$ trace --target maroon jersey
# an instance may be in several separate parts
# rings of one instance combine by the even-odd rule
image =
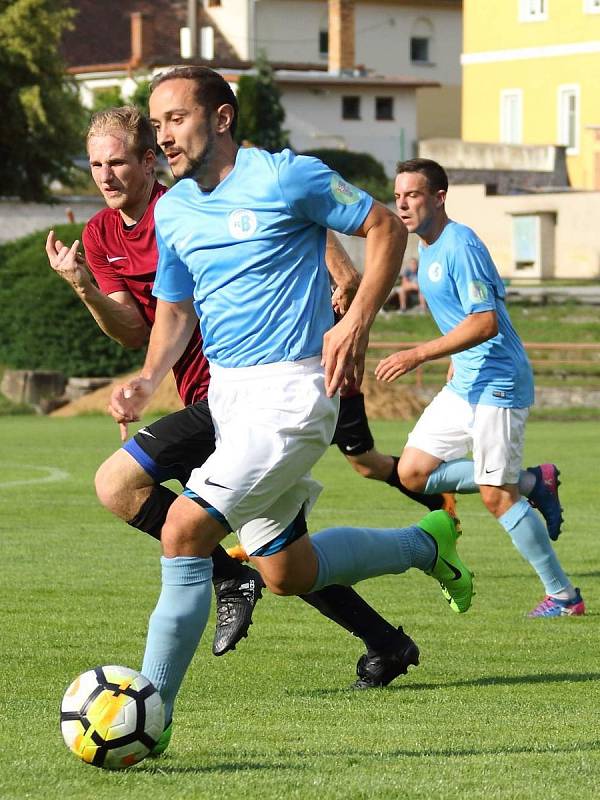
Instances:
[[[135,300],[143,317],[150,327],[154,322],[157,299],[152,295],[158,257],[154,224],[154,207],[159,197],[167,191],[166,187],[156,182],[153,189],[149,205],[141,219],[133,228],[127,229],[118,210],[105,208],[90,219],[84,230],[82,238],[88,264],[102,292],[107,295],[122,291],[128,291]],[[209,366],[202,350],[202,340],[197,326],[185,351],[173,368],[177,388],[183,403],[187,405],[207,397],[209,383]]]

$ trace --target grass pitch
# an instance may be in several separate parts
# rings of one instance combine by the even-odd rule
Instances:
[[[158,543],[112,518],[96,502],[91,481],[97,464],[118,446],[115,426],[106,418],[0,418],[0,538],[3,553],[0,586],[2,613],[0,696],[0,798],[101,798],[105,800],[251,797],[260,800],[320,798],[542,798],[552,800],[597,798],[600,766],[600,671],[599,660],[600,554],[597,515],[600,442],[596,423],[530,423],[525,463],[556,459],[561,468],[567,524],[556,550],[588,604],[589,615],[580,619],[526,620],[524,615],[543,595],[537,579],[475,496],[459,498],[464,532],[460,552],[477,574],[474,607],[462,617],[447,608],[436,583],[417,571],[362,583],[358,590],[395,624],[402,623],[421,648],[422,664],[384,690],[359,693],[347,690],[363,645],[297,599],[266,596],[257,607],[250,636],[234,652],[216,660],[210,653],[213,617],[184,684],[176,710],[174,739],[165,756],[121,773],[108,773],[79,763],[65,748],[59,731],[58,710],[63,691],[75,675],[95,665],[111,663],[140,667],[147,619],[159,590]],[[326,488],[311,518],[312,530],[334,524],[393,526],[418,521],[421,510],[389,487],[356,476],[333,447],[314,471]],[[375,423],[373,427],[381,451],[400,452],[409,424]]]

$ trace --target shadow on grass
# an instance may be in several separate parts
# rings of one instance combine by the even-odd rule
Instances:
[[[225,762],[194,766],[188,765],[177,765],[177,755],[168,755],[168,760],[149,763],[145,760],[135,771],[140,773],[169,776],[173,775],[227,773],[271,771],[276,770],[291,770],[295,771],[307,769],[308,766],[296,763],[291,765],[289,761],[268,761],[236,762],[232,753],[232,760]],[[184,756],[187,761],[190,757],[189,753]]]
[[[556,742],[538,743],[534,742],[528,745],[512,745],[492,747],[461,747],[398,749],[382,750],[380,746],[374,748],[344,749],[343,753],[336,751],[320,751],[320,757],[326,759],[346,759],[355,767],[362,761],[372,762],[375,755],[378,762],[391,761],[400,758],[468,758],[485,756],[508,756],[517,755],[575,753],[600,751],[600,740],[593,740],[586,742],[579,741],[557,746]],[[208,766],[177,765],[168,763],[147,768],[141,767],[135,771],[168,776],[174,775],[249,772],[281,770],[300,772],[314,769],[314,754],[310,754],[309,763],[303,763],[303,753],[294,753],[295,762],[257,761],[253,763],[229,761]]]
[[[351,687],[330,689],[318,689],[307,691],[291,691],[287,694],[306,697],[333,696],[337,695],[344,696],[350,694],[360,697],[370,697],[376,691],[397,692],[437,690],[450,688],[513,685],[530,684],[572,683],[596,681],[600,681],[600,673],[547,673],[541,674],[506,676],[490,676],[458,681],[422,683],[406,683],[396,684],[379,689],[366,690],[360,691]]]

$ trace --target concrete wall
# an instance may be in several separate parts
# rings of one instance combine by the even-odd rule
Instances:
[[[508,278],[525,278],[600,279],[600,192],[569,192],[498,196],[486,196],[484,186],[450,186],[446,206],[450,217],[473,228],[486,244],[502,276]],[[554,215],[554,234],[553,263],[540,264],[536,269],[516,270],[513,249],[513,216],[518,215],[536,215]],[[552,249],[548,241],[542,243],[542,257],[552,258]],[[546,240],[551,235],[546,227]]]
[[[355,3],[356,62],[383,74],[408,76],[420,79],[458,85],[461,81],[460,57],[462,42],[462,17],[460,8],[421,7],[419,3],[369,2]],[[309,0],[261,0],[254,5],[256,20],[256,51],[265,50],[270,61],[326,63],[327,59],[319,55],[319,31],[328,30],[328,11],[326,3]],[[430,61],[426,63],[413,63],[410,59],[410,37],[427,33],[430,39]],[[206,10],[220,24],[223,31],[236,47],[237,42],[231,29],[226,29],[221,22],[226,8],[233,5],[229,19],[241,25],[240,17],[231,16],[239,0],[223,0],[219,9],[210,7]]]
[[[447,137],[459,139],[461,130],[461,85],[444,85],[438,88],[434,87],[418,89],[416,93],[417,103],[417,121],[418,137],[419,141],[440,137]]]
[[[104,206],[102,198],[76,198],[72,197],[63,199],[55,204],[47,204],[25,203],[0,197],[0,243],[16,239],[39,230],[48,230],[56,225],[69,222],[67,214],[69,209],[73,212],[76,222],[85,222],[94,214]]]
[[[295,149],[300,151],[319,148],[337,148],[369,153],[383,164],[387,174],[392,178],[398,160],[413,157],[416,145],[416,109],[413,90],[400,90],[383,86],[379,88],[363,88],[359,86],[310,88],[286,84],[283,88],[282,99],[286,114],[285,126],[291,133],[291,143]],[[361,95],[361,120],[343,120],[341,114],[341,95]],[[386,121],[375,119],[375,96],[394,96],[394,120]]]

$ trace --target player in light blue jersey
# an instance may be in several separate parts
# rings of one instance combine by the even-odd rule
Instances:
[[[211,372],[209,403],[216,434],[216,450],[190,477],[183,494],[172,503],[162,532],[162,591],[150,621],[142,671],[162,693],[169,723],[176,695],[204,629],[210,603],[211,552],[234,529],[269,589],[278,595],[303,594],[334,584],[350,585],[369,576],[402,572],[413,566],[437,578],[452,609],[462,613],[471,606],[472,575],[456,554],[457,522],[443,510],[432,512],[415,526],[385,530],[333,528],[308,537],[305,516],[320,490],[309,470],[330,445],[337,418],[339,388],[352,380],[360,386],[370,325],[394,283],[408,234],[398,217],[315,159],[236,148],[233,138],[238,106],[231,89],[219,74],[205,67],[177,68],[154,79],[150,100],[150,117],[177,182],[155,213],[159,262],[154,291],[159,299],[146,360],[140,376],[112,394],[111,406],[114,417],[123,424],[138,419],[147,400],[181,352],[199,318]],[[348,311],[334,327],[324,252],[327,228],[366,237],[366,259],[363,279]]]
[[[467,493],[479,491],[485,505],[510,535],[516,548],[534,568],[546,589],[546,596],[528,616],[582,615],[585,610],[579,589],[575,588],[561,568],[550,541],[558,537],[563,515],[558,498],[558,471],[555,465],[545,464],[525,471],[521,469],[526,418],[534,399],[533,374],[523,346],[512,325],[505,304],[505,289],[486,247],[471,229],[449,219],[444,208],[449,179],[441,166],[432,160],[415,159],[398,164],[395,188],[397,212],[409,231],[417,234],[420,241],[418,279],[420,289],[443,336],[383,359],[376,368],[376,377],[388,383],[429,360],[451,355],[452,362],[448,383],[427,408],[409,437],[399,465],[400,480],[412,490],[428,492],[455,491]],[[531,506],[539,508],[547,522],[547,529]],[[472,450],[473,460],[463,458]]]

